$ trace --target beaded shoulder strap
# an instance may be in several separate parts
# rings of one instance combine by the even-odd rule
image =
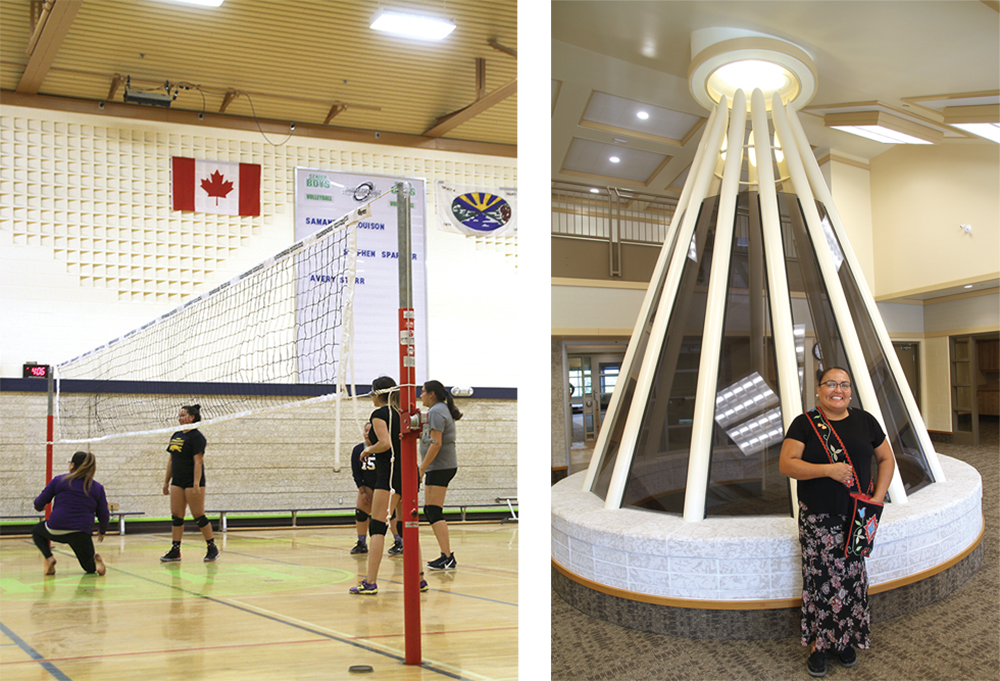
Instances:
[[[845,462],[850,466],[852,474],[847,486],[850,492],[860,492],[860,488],[853,465],[846,448],[820,408],[815,407],[805,413],[812,427],[832,463]],[[869,496],[873,490],[872,481],[869,479]]]

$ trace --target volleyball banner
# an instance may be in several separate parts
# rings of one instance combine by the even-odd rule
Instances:
[[[427,320],[425,254],[425,182],[420,179],[402,178],[295,167],[295,237],[297,241],[329,225],[386,192],[391,192],[370,206],[370,214],[357,224],[357,271],[354,284],[353,316],[353,369],[355,382],[365,384],[381,375],[398,376],[399,352],[398,310],[399,306],[397,209],[394,192],[397,181],[411,182],[411,247],[413,304],[416,324],[416,374],[418,382],[427,380]],[[308,306],[307,292],[319,286],[337,286],[343,283],[330,279],[325,271],[301,271],[299,275],[300,307]],[[310,383],[331,382],[328,368],[300,363],[300,381]]]
[[[464,185],[459,185],[438,181],[436,186],[438,210],[438,225],[440,230],[471,236],[511,236],[516,234],[516,190],[508,188],[486,188]]]
[[[260,205],[261,165],[203,160],[184,157],[172,157],[172,206],[174,210],[245,216],[260,216]]]

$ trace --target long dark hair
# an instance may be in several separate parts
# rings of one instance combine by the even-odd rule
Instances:
[[[74,470],[65,476],[65,480],[70,481],[76,479],[82,479],[85,493],[89,493],[96,471],[96,459],[91,452],[78,451],[71,457],[71,462],[74,466]]]
[[[462,418],[462,414],[455,405],[451,394],[445,390],[443,384],[435,380],[429,380],[423,384],[424,391],[435,394],[437,402],[441,402],[445,403],[451,414],[452,418],[456,421]]]
[[[372,391],[384,391],[397,385],[394,379],[388,376],[382,376],[372,381]],[[387,394],[381,395],[386,398],[386,402],[392,406],[395,410],[399,411],[400,407],[400,400],[399,391],[393,391]]]
[[[194,405],[184,406],[180,407],[189,415],[193,417],[194,422],[201,422],[200,407],[199,403]]]

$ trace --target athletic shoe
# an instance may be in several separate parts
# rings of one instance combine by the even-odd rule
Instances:
[[[457,568],[457,562],[453,553],[449,556],[445,556],[443,553],[440,557],[434,561],[428,563],[428,569],[433,570],[453,570]]]
[[[429,591],[429,586],[426,580],[421,580],[419,589],[421,593],[425,593],[425,592]]]
[[[354,547],[350,550],[350,554],[354,555],[357,554],[368,554],[368,549],[367,545],[359,540]]]
[[[402,542],[395,541],[392,547],[389,548],[387,552],[390,556],[403,555],[403,546]]]
[[[164,555],[160,557],[160,562],[179,562],[181,559],[181,553],[180,548],[176,546],[172,546],[172,548]]]
[[[857,661],[857,654],[853,647],[848,646],[845,650],[836,652],[842,667],[849,668],[855,665]]]
[[[823,677],[827,672],[826,652],[816,651],[811,653],[807,661],[807,665],[808,673],[814,677]]]
[[[213,543],[207,546],[207,552],[203,562],[214,562],[219,556],[220,552],[217,546]]]
[[[355,587],[351,587],[349,590],[350,593],[360,595],[376,595],[378,592],[377,584],[373,584],[369,583],[364,579],[361,584]]]

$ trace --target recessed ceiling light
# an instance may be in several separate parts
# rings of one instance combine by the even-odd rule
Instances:
[[[371,29],[399,36],[422,40],[441,40],[452,32],[456,27],[455,23],[442,18],[423,14],[383,9],[376,13],[370,25]]]
[[[649,118],[649,113],[645,111],[638,111],[636,114],[637,117],[642,120],[645,120]]]
[[[591,188],[590,191],[590,193],[599,193],[599,189],[595,188]]]
[[[618,163],[620,162],[620,158],[616,156],[613,156],[609,158],[610,162],[614,163]]]
[[[1000,143],[1000,124],[992,123],[954,123],[953,126],[989,140]]]
[[[870,110],[841,113],[829,113],[824,116],[824,122],[826,126],[887,144],[934,144],[942,141],[944,136],[941,130],[925,126],[910,120],[878,110]]]
[[[188,4],[206,7],[219,7],[225,0],[170,0],[173,2],[185,4]]]

